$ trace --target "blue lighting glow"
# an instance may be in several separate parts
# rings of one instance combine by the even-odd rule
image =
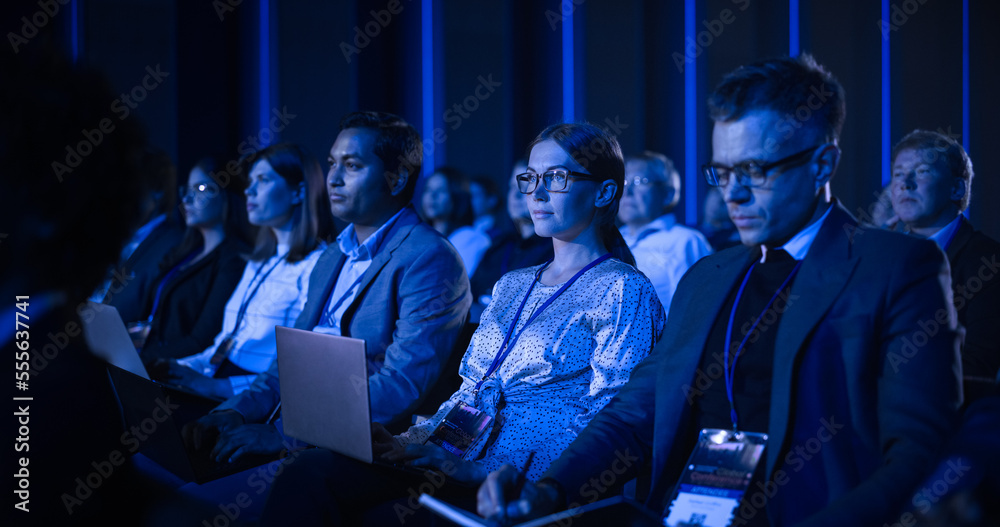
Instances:
[[[795,57],[800,54],[799,7],[799,0],[789,0],[789,55]]]
[[[421,0],[421,57],[422,107],[422,134],[426,145],[433,136],[435,109],[434,104],[434,73],[433,24],[433,0]],[[425,177],[432,173],[436,165],[435,155],[437,150],[433,145],[431,149],[425,148],[423,161],[422,172]]]
[[[562,51],[563,121],[568,122],[576,121],[575,102],[575,76],[574,62],[575,58],[574,43],[573,10],[575,6],[569,2],[562,2]]]
[[[259,25],[259,87],[260,91],[259,102],[259,130],[263,131],[269,127],[270,110],[272,106],[271,97],[271,67],[270,44],[270,0],[260,0]],[[263,134],[258,134],[259,138]]]
[[[889,184],[891,174],[891,115],[890,70],[890,51],[888,31],[884,31],[882,36],[881,51],[881,159],[881,180],[882,188]],[[890,0],[882,0],[881,7],[882,16],[881,20],[887,23],[890,17]]]
[[[962,57],[963,61],[962,88],[962,111],[963,119],[962,140],[963,146],[967,152],[969,152],[970,140],[970,79],[969,75],[970,71],[969,52],[969,5],[968,0],[963,0],[963,53]]]
[[[689,61],[685,60],[684,73],[685,127],[685,179],[684,188],[685,210],[685,223],[692,225],[697,225],[698,197],[697,189],[698,171],[697,163],[698,141],[697,112],[697,95],[696,58]],[[684,26],[685,42],[694,41],[696,25],[695,18],[695,0],[685,0],[684,17]]]
[[[78,63],[80,59],[80,27],[79,4],[79,0],[72,0],[70,5],[71,19],[71,38],[72,58],[74,63]]]

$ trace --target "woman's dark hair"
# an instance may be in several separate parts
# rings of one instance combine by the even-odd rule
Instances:
[[[250,246],[257,234],[258,228],[249,222],[246,209],[246,197],[244,191],[247,184],[244,173],[230,174],[227,184],[223,185],[216,179],[216,183],[226,199],[224,217],[224,228],[227,239],[238,241],[241,245]],[[203,246],[203,239],[199,229],[188,226],[180,243],[169,252],[160,264],[161,271],[166,271],[175,266],[188,255]],[[206,157],[197,162],[191,170],[197,169],[210,176],[225,165],[217,157]]]
[[[628,264],[635,265],[634,258],[615,223],[624,187],[625,168],[623,155],[619,144],[614,135],[590,123],[562,123],[552,125],[543,130],[528,146],[528,155],[537,144],[547,140],[553,141],[591,174],[614,181],[617,187],[614,197],[610,204],[599,209],[595,217],[600,238],[612,256]]]
[[[428,178],[438,175],[444,177],[447,182],[449,196],[452,206],[451,212],[447,220],[449,227],[452,231],[460,227],[472,225],[474,217],[471,205],[471,199],[468,180],[464,174],[456,168],[449,166],[443,166],[436,169]]]
[[[317,160],[296,144],[289,143],[278,143],[244,157],[241,161],[242,174],[248,174],[257,162],[266,160],[277,174],[283,178],[289,187],[296,189],[301,183],[305,182],[305,197],[300,204],[296,205],[293,214],[294,222],[287,261],[293,263],[301,260],[317,247],[320,241],[332,235],[333,231],[333,220],[327,200],[327,195],[324,185],[325,179]],[[276,252],[277,241],[271,229],[261,228],[258,232],[256,243],[249,259],[255,261],[264,261]]]

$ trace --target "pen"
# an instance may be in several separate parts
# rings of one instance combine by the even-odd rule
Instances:
[[[523,487],[526,481],[526,475],[532,464],[535,455],[534,451],[530,452],[524,467],[519,473],[515,483],[514,494],[514,500],[518,499],[523,489]]]
[[[530,452],[523,469],[518,474],[515,483],[513,495],[513,499],[516,501],[520,495],[526,482],[526,475],[531,466],[535,455],[535,451]],[[500,525],[508,525],[507,504],[505,504],[501,509],[501,514]]]

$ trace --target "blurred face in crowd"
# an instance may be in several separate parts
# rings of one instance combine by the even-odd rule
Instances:
[[[189,173],[188,184],[183,194],[182,203],[186,225],[193,227],[207,227],[221,224],[225,220],[226,206],[226,199],[218,185],[201,169],[195,168]]]
[[[507,208],[509,216],[516,222],[523,221],[531,221],[530,214],[527,207],[527,196],[519,192],[516,179],[516,175],[523,173],[527,171],[527,165],[523,163],[517,163],[514,168],[509,183],[507,199]]]
[[[951,175],[943,158],[932,150],[905,149],[899,152],[894,160],[890,193],[893,209],[901,221],[911,229],[936,231],[954,219],[959,213],[958,206],[954,203],[964,195],[964,181]]]
[[[591,226],[597,210],[596,200],[600,192],[600,182],[569,176],[566,188],[562,191],[547,191],[541,176],[548,171],[559,169],[589,174],[587,170],[577,162],[553,140],[545,140],[535,145],[531,151],[527,172],[538,176],[537,186],[527,196],[527,206],[534,224],[535,231],[539,236],[556,238],[563,241],[572,241]]]
[[[482,217],[490,213],[497,204],[497,200],[496,196],[492,196],[479,184],[475,182],[470,182],[469,187],[470,199],[473,212],[476,218]]]
[[[435,173],[430,176],[426,182],[421,199],[422,206],[425,217],[431,220],[441,220],[446,219],[451,215],[453,208],[448,180],[443,174]]]
[[[281,175],[277,173],[266,159],[258,160],[252,167],[249,176],[249,185],[245,193],[247,197],[247,211],[250,224],[275,228],[288,228],[294,221],[294,211],[296,206],[302,202],[304,191],[304,182],[296,188],[291,187]]]
[[[327,176],[327,182],[332,214],[342,221],[365,226],[379,226],[390,216],[398,210],[391,205],[395,199],[390,190],[383,162],[374,152],[377,132],[366,128],[351,128],[341,131],[330,150],[328,160],[330,167]]]
[[[720,187],[731,218],[739,232],[742,243],[749,246],[762,244],[771,247],[780,247],[810,222],[819,202],[822,191],[832,172],[825,176],[821,176],[814,152],[813,157],[771,168],[766,174],[766,180],[762,186],[750,188],[740,184],[737,177],[730,177],[727,185]],[[787,157],[811,146],[821,144],[814,138],[822,134],[803,132],[785,141],[777,124],[781,116],[769,110],[752,110],[739,119],[727,122],[715,122],[713,132],[713,163],[731,166],[754,160],[761,165]]]
[[[631,160],[626,163],[624,192],[620,201],[618,216],[619,220],[631,227],[640,227],[656,219],[664,213],[666,200],[671,189],[663,167],[660,163],[643,160]]]

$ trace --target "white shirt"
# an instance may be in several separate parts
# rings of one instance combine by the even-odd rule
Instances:
[[[820,229],[833,207],[833,205],[829,204],[826,212],[822,215],[820,219],[804,228],[787,242],[782,246],[778,248],[786,251],[795,260],[803,260],[806,256]],[[761,244],[762,254],[760,262],[763,263],[766,258],[767,248]]]
[[[317,325],[312,331],[339,336],[342,335],[341,319],[348,306],[352,303],[360,287],[361,278],[370,266],[381,245],[383,240],[404,209],[401,209],[380,227],[361,244],[358,243],[355,227],[353,223],[347,226],[336,239],[341,252],[345,254],[346,260],[337,278],[333,289]]]
[[[689,267],[701,258],[712,254],[712,249],[705,236],[696,230],[677,224],[675,217],[672,213],[668,213],[647,224],[634,232],[627,226],[623,226],[620,230],[636,261],[636,267],[650,279],[665,310],[669,313],[670,302],[680,280]]]
[[[276,356],[275,325],[292,326],[304,307],[307,295],[308,279],[317,260],[326,246],[322,244],[297,263],[288,263],[284,258],[288,251],[288,245],[279,244],[275,255],[262,262],[249,262],[240,281],[226,305],[222,330],[215,338],[213,344],[201,353],[180,359],[179,363],[210,377],[215,373],[217,366],[209,363],[216,349],[234,329],[234,343],[227,358],[234,364],[245,370],[256,373],[265,371]],[[255,375],[228,377],[235,395],[251,385]],[[272,267],[274,268],[249,300],[245,314],[239,328],[235,327],[241,306],[258,282]]]
[[[463,262],[468,277],[473,276],[478,265],[486,251],[492,243],[490,237],[483,231],[479,230],[475,227],[469,227],[467,226],[454,230],[448,238],[449,242],[454,246]]]

